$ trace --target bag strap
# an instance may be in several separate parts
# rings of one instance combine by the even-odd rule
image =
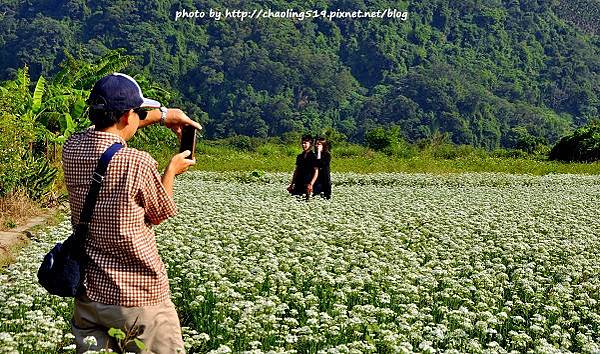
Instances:
[[[123,146],[121,143],[114,143],[103,153],[92,176],[92,182],[84,203],[82,211],[80,215],[79,224],[87,225],[91,220],[96,203],[97,198],[108,166],[112,158]]]

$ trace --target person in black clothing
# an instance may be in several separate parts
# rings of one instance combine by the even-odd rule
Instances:
[[[301,143],[303,151],[296,157],[296,165],[291,183],[287,189],[292,195],[301,195],[305,194],[309,197],[313,191],[313,186],[318,176],[318,169],[316,165],[316,155],[311,151],[312,141],[312,137],[306,135],[302,137]]]
[[[324,198],[329,199],[331,198],[331,186],[330,167],[331,155],[329,149],[329,145],[325,138],[318,138],[315,143],[316,153],[316,165],[318,168],[318,172],[316,182],[314,186],[314,194],[321,194]]]

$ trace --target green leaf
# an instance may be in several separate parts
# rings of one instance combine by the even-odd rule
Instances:
[[[142,351],[146,349],[146,347],[144,343],[140,340],[136,338],[135,337],[134,341],[136,345],[138,348],[138,349],[142,350]]]
[[[65,132],[74,131],[75,125],[73,120],[70,114],[68,113],[66,113],[62,116],[61,127],[64,133]]]
[[[46,82],[42,75],[37,82],[34,91],[32,105],[32,110],[34,113],[38,113],[40,111],[42,103],[42,98],[44,94],[45,88],[45,82]]]
[[[71,113],[71,115],[74,121],[79,122],[83,119],[83,117],[86,106],[85,100],[79,99],[74,103]]]
[[[52,142],[54,142],[60,145],[63,145],[65,142],[67,138],[65,136],[61,135],[52,140]]]
[[[109,336],[113,337],[118,340],[123,340],[126,338],[126,334],[120,329],[114,328],[110,328],[108,332]]]
[[[148,135],[141,130],[138,130],[136,133],[141,141],[148,141]]]

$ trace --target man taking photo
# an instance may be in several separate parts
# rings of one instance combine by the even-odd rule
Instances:
[[[83,289],[75,300],[72,326],[78,353],[105,348],[117,350],[117,344],[107,333],[110,328],[135,331],[135,337],[142,341],[150,353],[170,353],[183,352],[183,343],[178,316],[171,300],[166,269],[158,253],[154,232],[151,227],[175,215],[176,209],[173,199],[173,185],[175,176],[186,171],[196,160],[187,159],[191,152],[187,151],[174,155],[161,177],[156,162],[148,153],[127,147],[126,142],[131,139],[139,128],[161,122],[180,136],[182,126],[191,125],[198,129],[203,128],[184,114],[181,110],[162,107],[159,102],[145,98],[137,82],[125,74],[115,73],[98,80],[92,90],[88,102],[90,106],[89,117],[94,126],[71,137],[64,145],[62,156],[66,184],[68,190],[72,224],[77,225],[95,168],[101,155],[115,142],[125,146],[114,155],[105,174],[90,224],[85,249],[87,259]],[[84,337],[95,336],[97,344],[90,347],[89,342],[84,344]],[[134,343],[124,351],[138,351]]]

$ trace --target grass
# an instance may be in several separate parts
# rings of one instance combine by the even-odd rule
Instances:
[[[9,231],[15,228],[34,216],[39,215],[42,209],[40,205],[29,198],[24,191],[19,191],[9,195],[0,199],[0,231]]]
[[[590,163],[564,163],[548,160],[544,155],[530,155],[520,152],[511,157],[506,151],[488,152],[477,149],[466,149],[459,147],[449,152],[446,146],[441,152],[432,148],[415,151],[412,156],[404,157],[392,156],[356,145],[346,145],[332,151],[331,171],[338,172],[373,173],[390,172],[423,173],[441,174],[475,172],[500,172],[504,173],[541,175],[552,174],[600,174],[600,162]],[[251,151],[240,150],[227,146],[206,143],[197,146],[196,157],[197,163],[191,170],[218,171],[246,171],[259,170],[271,172],[293,172],[296,154],[301,150],[292,146],[269,144]],[[150,153],[159,163],[161,169],[165,167],[173,154],[178,151],[171,149],[161,149],[153,148]]]
[[[473,172],[498,172],[512,174],[544,175],[549,174],[600,174],[600,162],[590,163],[565,163],[547,160],[545,154],[528,154],[518,150],[498,150],[490,152],[468,146],[456,146],[448,144],[421,147],[409,146],[404,150],[388,154],[372,150],[361,145],[342,143],[335,147],[332,153],[331,171],[336,172],[375,173],[392,172],[446,174]],[[190,170],[197,170],[223,172],[230,171],[242,171],[293,172],[296,157],[300,150],[298,146],[287,144],[280,144],[268,141],[241,148],[232,147],[226,140],[216,141],[203,141],[198,144],[195,155],[197,163]],[[0,231],[10,230],[27,219],[39,213],[40,203],[30,201],[23,192],[0,199]],[[167,143],[130,144],[141,150],[148,151],[159,164],[159,169],[163,171],[171,157],[179,151],[171,140]],[[64,184],[63,171],[58,160],[56,166],[59,171],[51,200],[55,203],[66,200],[66,188]]]
[[[0,231],[9,231],[24,223],[30,218],[41,213],[41,207],[36,203],[28,198],[28,196],[23,191],[19,191],[11,194],[0,199]],[[28,239],[22,234],[20,235],[11,235],[3,236],[0,245],[0,268],[4,267],[9,264],[13,263],[16,255],[22,247],[26,246]]]
[[[3,239],[4,242],[0,242],[0,269],[1,269],[13,263],[21,249],[29,244],[29,239],[28,235],[36,233],[43,229],[55,226],[64,220],[68,212],[65,208],[44,209],[36,205],[33,206],[38,211],[34,214],[29,213],[29,217],[44,215],[46,216],[44,222],[35,226],[23,233],[15,233],[9,237]],[[19,223],[24,223],[28,219],[22,218]],[[0,199],[0,204],[4,203],[5,199]],[[25,203],[35,203],[29,200]],[[5,212],[3,212],[0,216],[4,216]]]
[[[28,238],[22,234],[12,240],[9,244],[0,243],[0,269],[1,269],[15,262],[16,256],[20,250],[28,244]]]
[[[399,144],[389,149],[386,153],[373,150],[361,145],[344,142],[334,143],[332,154],[331,171],[337,172],[375,173],[386,172],[425,173],[440,174],[474,172],[500,172],[514,174],[526,174],[541,175],[557,173],[566,174],[600,174],[600,163],[563,163],[547,160],[549,148],[540,147],[540,151],[534,155],[518,150],[499,149],[491,151],[466,145],[456,145],[443,141],[431,140],[412,145],[405,143]],[[272,172],[293,172],[295,157],[301,150],[296,138],[284,137],[280,138],[274,137],[264,139],[241,136],[236,136],[218,140],[200,140],[196,148],[196,165],[190,170],[215,171],[219,172],[232,171],[249,171],[258,170]],[[128,145],[148,152],[158,161],[160,169],[164,169],[173,155],[178,152],[178,143],[172,132],[159,128],[144,130],[144,135],[136,136]]]
[[[26,232],[33,233],[47,227],[56,225],[63,220],[67,211],[54,202],[50,203],[31,200],[24,191],[19,191],[0,198],[0,232],[10,232],[7,234],[3,235],[0,241],[0,269],[14,262],[15,258],[19,251],[29,243],[29,238],[19,228],[18,232],[14,232],[19,227],[24,225],[32,218],[38,216],[44,216],[44,222],[31,228]],[[56,185],[64,184],[61,178]]]
[[[527,154],[518,150],[499,150],[490,152],[468,146],[455,146],[447,144],[421,147],[410,146],[403,150],[387,154],[375,151],[360,145],[341,143],[332,152],[331,171],[336,172],[375,173],[392,172],[443,174],[474,172],[499,172],[503,173],[540,175],[553,174],[600,174],[600,162],[590,163],[564,163],[547,160],[544,154]],[[196,151],[196,164],[190,170],[215,171],[219,172],[234,171],[242,171],[293,172],[295,157],[301,150],[298,146],[267,141],[242,148],[237,148],[223,141],[203,141],[198,144]],[[40,213],[41,208],[40,204],[29,200],[24,193],[18,193],[0,199],[0,231],[6,231],[19,225],[27,219]],[[131,145],[148,152],[158,161],[160,170],[164,169],[173,155],[178,151],[173,142],[164,143],[144,144],[136,143]],[[66,195],[62,168],[58,162],[59,175],[53,190],[54,201],[64,200]]]

